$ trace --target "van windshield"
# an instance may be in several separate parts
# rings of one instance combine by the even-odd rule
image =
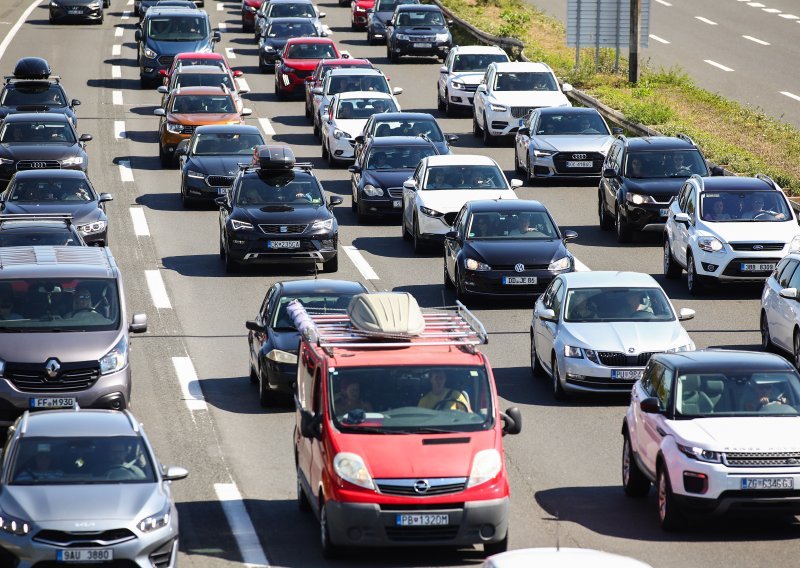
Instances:
[[[390,434],[462,432],[486,430],[493,426],[492,394],[485,368],[478,366],[372,366],[368,367],[337,368],[331,372],[329,399],[336,425],[342,430],[363,433]]]

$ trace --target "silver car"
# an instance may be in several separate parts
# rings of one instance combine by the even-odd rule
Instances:
[[[139,422],[127,411],[91,410],[52,410],[23,414],[10,430],[0,474],[0,566],[22,568],[78,563],[82,564],[169,568],[176,566],[178,546],[178,518],[170,487],[170,481],[185,478],[189,473],[181,467],[164,468],[157,460]]]
[[[530,184],[536,179],[557,177],[566,178],[600,177],[606,155],[614,140],[614,136],[605,121],[596,109],[575,107],[546,107],[531,111],[515,135],[515,168],[518,173],[525,173]],[[615,128],[613,134],[622,133],[621,129]]]
[[[570,272],[558,276],[536,302],[530,327],[531,363],[534,376],[544,370],[551,377],[554,396],[559,400],[571,392],[629,392],[634,382],[640,378],[651,355],[655,353],[688,351],[695,350],[695,345],[679,321],[692,319],[695,311],[684,307],[677,313],[661,287],[650,275],[631,272]]]

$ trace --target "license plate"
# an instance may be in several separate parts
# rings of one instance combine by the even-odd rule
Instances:
[[[741,489],[745,490],[750,489],[752,490],[793,489],[793,478],[789,477],[776,478],[772,477],[765,478],[741,478]]]
[[[637,380],[641,378],[643,374],[643,369],[628,369],[620,370],[616,369],[611,371],[611,378],[617,380]]]
[[[268,248],[273,249],[293,249],[300,248],[300,240],[279,240],[277,241],[268,241]]]
[[[396,525],[401,526],[443,526],[449,524],[449,514],[398,514],[396,517]]]
[[[660,211],[659,212],[661,217],[667,217],[668,215],[668,209],[664,208],[665,209],[660,209]]]
[[[413,47],[415,48],[428,49],[432,48],[432,44],[430,43],[413,43]]]
[[[91,548],[89,549],[59,549],[56,556],[57,562],[74,563],[103,562],[113,561],[113,550],[109,548]]]
[[[518,120],[518,126],[521,128],[523,125],[525,121],[525,118],[521,118],[519,119]]]
[[[503,284],[508,285],[533,285],[537,284],[537,277],[522,277],[508,276],[502,278]]]
[[[227,188],[225,187],[219,187],[217,188],[218,192],[218,195],[225,195],[227,191]]]
[[[73,8],[68,10],[68,13],[72,15],[79,15],[83,13],[83,10],[80,8]]]
[[[573,168],[589,168],[593,166],[593,161],[566,161],[566,167]]]
[[[402,200],[393,200],[393,208],[401,208],[402,204]]]
[[[72,397],[48,397],[46,398],[33,398],[29,399],[29,404],[31,409],[52,408],[71,408],[75,406],[76,402],[76,398]]]
[[[755,272],[761,272],[774,271],[776,264],[774,263],[741,263],[741,271],[746,272],[754,271]]]

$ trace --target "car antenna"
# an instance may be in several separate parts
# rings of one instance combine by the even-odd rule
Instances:
[[[560,552],[560,535],[559,530],[560,524],[560,520],[557,509],[555,512],[556,528],[556,550]]]

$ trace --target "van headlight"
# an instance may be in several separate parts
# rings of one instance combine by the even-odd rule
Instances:
[[[373,481],[364,461],[360,456],[354,453],[344,452],[340,452],[335,456],[333,461],[334,469],[338,476],[350,483],[364,488],[373,490],[375,489]]]
[[[475,456],[467,485],[468,488],[476,486],[492,480],[499,474],[502,468],[502,461],[499,452],[495,449],[480,450]]]
[[[128,343],[127,338],[124,334],[117,344],[104,356],[99,361],[101,374],[103,375],[115,372],[121,370],[127,365],[128,355]]]
[[[170,505],[167,501],[162,509],[162,510],[141,520],[137,524],[137,528],[144,533],[146,533],[168,526],[170,521]]]
[[[156,52],[149,48],[145,47],[143,51],[144,56],[149,59],[154,59],[158,57],[158,55]]]

